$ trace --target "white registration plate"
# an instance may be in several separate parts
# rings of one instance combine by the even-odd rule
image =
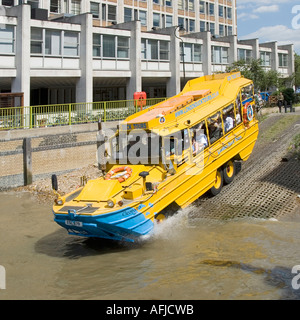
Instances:
[[[71,226],[82,227],[83,225],[83,223],[79,221],[77,221],[65,220],[65,224],[69,226]]]

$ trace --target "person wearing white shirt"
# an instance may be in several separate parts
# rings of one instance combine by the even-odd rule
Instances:
[[[234,122],[232,117],[229,115],[228,115],[225,120],[225,133],[229,132],[234,126]]]

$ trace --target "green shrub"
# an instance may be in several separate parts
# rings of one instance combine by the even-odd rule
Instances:
[[[288,88],[284,89],[282,93],[283,93],[284,99],[289,103],[291,100],[294,104],[295,100],[295,94],[293,89],[291,88]]]

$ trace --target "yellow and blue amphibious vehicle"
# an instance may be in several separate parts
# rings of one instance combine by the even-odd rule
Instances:
[[[106,154],[106,168],[103,176],[87,182],[84,186],[65,196],[58,196],[53,207],[56,222],[73,235],[102,238],[133,242],[152,232],[156,221],[164,218],[164,209],[173,203],[178,208],[184,208],[208,191],[213,195],[217,195],[225,184],[232,183],[236,170],[236,161],[246,161],[250,156],[258,136],[258,122],[255,116],[254,88],[251,80],[246,79],[238,72],[228,74],[218,74],[206,76],[189,81],[181,93],[165,101],[134,114],[120,124],[115,135],[109,139],[109,147]]]

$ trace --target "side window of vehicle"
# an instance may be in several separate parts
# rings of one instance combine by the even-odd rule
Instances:
[[[241,122],[241,103],[240,92],[239,92],[236,99],[235,106],[235,117],[236,125],[240,124]]]
[[[234,128],[236,125],[234,110],[234,104],[230,104],[230,105],[223,109],[222,113],[224,126],[225,134]]]
[[[221,114],[222,113],[218,112],[216,114],[209,118],[208,119],[207,121],[209,134],[210,144],[212,144],[223,136],[223,128]]]
[[[195,156],[208,147],[207,129],[206,128],[205,121],[202,121],[190,129],[191,131],[192,146],[192,150],[193,156]]]
[[[243,102],[250,99],[253,99],[254,93],[253,89],[254,89],[253,85],[252,84],[243,88],[242,89],[241,91],[242,95],[242,100]]]

